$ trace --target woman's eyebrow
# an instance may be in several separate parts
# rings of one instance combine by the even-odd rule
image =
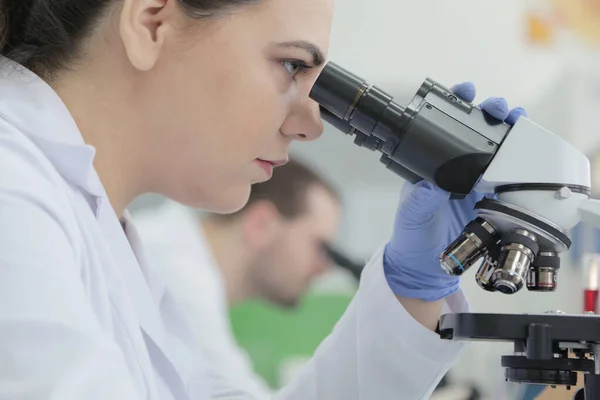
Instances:
[[[312,55],[313,59],[313,66],[320,66],[325,62],[325,57],[321,49],[316,45],[310,42],[300,40],[298,41],[293,41],[283,42],[277,43],[277,46],[282,47],[290,48],[290,47],[302,49],[308,52]]]

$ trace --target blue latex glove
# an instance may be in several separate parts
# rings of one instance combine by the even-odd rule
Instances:
[[[458,277],[447,275],[440,266],[439,255],[455,239],[459,236],[463,229],[475,216],[473,209],[476,203],[485,196],[481,193],[472,193],[463,200],[450,200],[450,194],[428,182],[423,181],[413,185],[406,183],[401,194],[401,201],[396,215],[393,235],[385,249],[383,262],[385,275],[389,286],[396,295],[409,298],[416,298],[428,301],[435,301],[445,298],[458,290],[459,282]],[[509,111],[507,103],[503,98],[488,98],[479,107],[491,116],[512,125],[521,116],[526,116],[525,110],[519,107]],[[454,94],[466,101],[470,102],[474,101],[476,90],[472,83],[468,82],[452,87]]]

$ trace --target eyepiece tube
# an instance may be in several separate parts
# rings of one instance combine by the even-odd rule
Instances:
[[[377,136],[380,140],[396,142],[401,138],[398,129],[408,124],[410,119],[404,115],[404,108],[393,101],[393,97],[377,87],[371,85],[363,79],[330,61],[323,69],[313,87],[309,96],[323,107],[349,123],[364,134]]]
[[[350,123],[344,120],[322,106],[320,108],[321,118],[326,122],[330,124],[337,129],[346,134],[354,134],[354,128],[350,124]]]
[[[310,97],[318,103],[340,118],[348,120],[352,110],[367,87],[365,80],[353,74],[334,63],[329,62],[320,74],[317,82],[311,90]]]

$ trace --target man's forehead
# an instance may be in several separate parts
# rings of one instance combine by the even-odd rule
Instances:
[[[333,220],[337,218],[339,212],[340,206],[339,202],[332,192],[322,185],[316,184],[309,187],[306,192],[306,217],[317,220],[317,221],[322,219]]]

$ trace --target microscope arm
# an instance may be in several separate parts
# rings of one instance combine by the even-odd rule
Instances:
[[[600,229],[600,200],[592,199],[586,199],[581,202],[579,207],[579,211],[581,218],[581,222],[584,224],[589,225],[597,229]]]

